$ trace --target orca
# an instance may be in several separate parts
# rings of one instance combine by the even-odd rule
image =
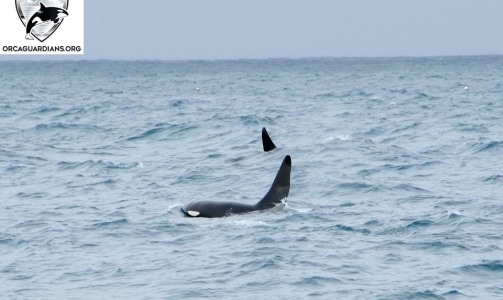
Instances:
[[[26,25],[26,33],[25,40],[33,40],[33,36],[32,36],[31,32],[34,27],[43,23],[51,21],[56,24],[61,20],[69,15],[65,9],[57,7],[46,7],[41,1],[39,10],[34,13],[30,18]]]
[[[202,201],[192,202],[181,208],[181,210],[187,217],[200,217],[213,218],[229,216],[235,214],[240,214],[272,208],[288,197],[290,186],[291,162],[291,158],[288,154],[284,159],[271,187],[264,197],[257,203],[252,205],[234,202],[220,201]]]
[[[265,127],[263,127],[262,130],[262,138],[263,148],[264,152],[268,152],[276,148],[277,148],[269,136]]]

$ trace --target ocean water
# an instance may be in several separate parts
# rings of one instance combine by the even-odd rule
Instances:
[[[0,299],[502,299],[503,291],[503,56],[478,57],[200,61],[173,62],[149,61],[0,62]],[[218,219],[186,218],[179,207],[193,200],[257,202],[269,188],[285,154],[292,157],[291,191],[286,206]],[[264,154],[260,136],[264,126],[279,149]]]

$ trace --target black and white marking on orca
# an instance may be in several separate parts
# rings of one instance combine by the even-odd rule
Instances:
[[[202,201],[192,202],[180,209],[186,216],[193,217],[204,217],[211,218],[228,216],[234,214],[239,214],[268,209],[273,207],[278,204],[288,197],[290,186],[291,162],[291,158],[288,154],[284,159],[271,187],[264,197],[257,203],[252,205],[234,202],[218,201]]]
[[[267,131],[265,127],[263,127],[262,130],[262,138],[263,148],[265,152],[268,152],[276,148],[277,148],[269,136]]]
[[[33,40],[32,31],[34,27],[43,23],[51,21],[56,24],[62,20],[66,17],[68,17],[68,13],[65,9],[57,7],[47,7],[40,1],[40,7],[38,11],[37,11],[31,16],[26,25],[26,33],[25,40]]]

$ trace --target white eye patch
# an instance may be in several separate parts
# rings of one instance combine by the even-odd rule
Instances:
[[[190,211],[190,209],[187,213],[191,216],[194,217],[198,216],[200,213],[201,212],[194,211]]]

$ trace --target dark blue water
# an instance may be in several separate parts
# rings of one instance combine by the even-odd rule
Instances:
[[[83,61],[79,62],[0,62],[0,299],[455,299],[501,299],[503,295],[503,57],[463,57],[453,58],[326,59],[164,62]],[[223,200],[256,203],[267,191],[282,160],[287,153],[292,156],[291,190],[286,207],[217,219],[185,218],[179,207],[193,200]],[[262,126],[267,128],[278,149],[264,154],[260,138]]]

